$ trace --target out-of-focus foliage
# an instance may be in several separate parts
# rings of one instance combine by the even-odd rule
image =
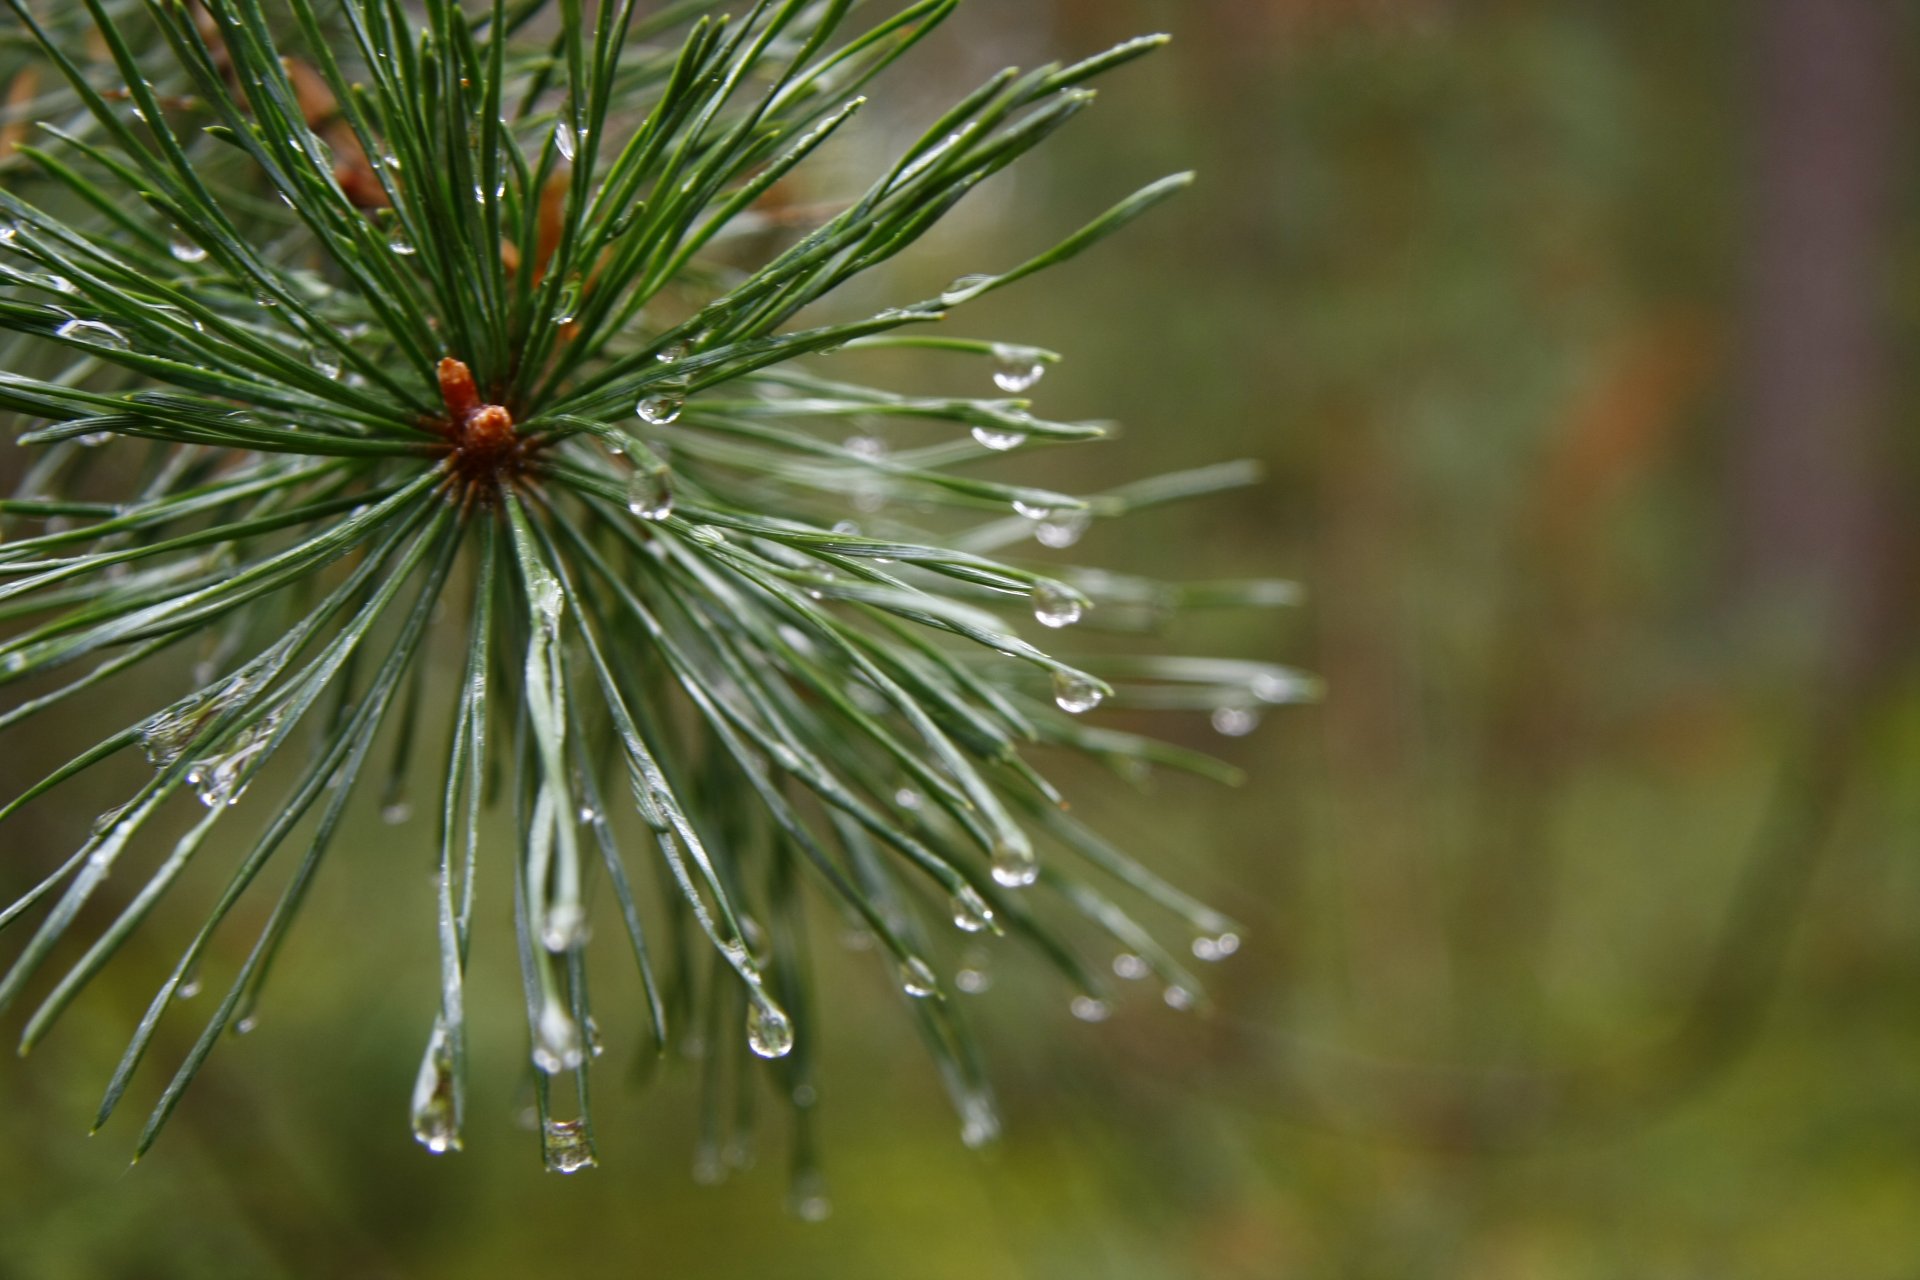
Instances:
[[[1214,1018],[1183,1020],[1141,990],[1098,1026],[1071,1020],[1040,973],[1008,967],[972,1002],[995,1053],[1009,1140],[985,1158],[960,1147],[878,978],[854,956],[820,976],[855,997],[833,1002],[820,1110],[837,1196],[828,1223],[769,1221],[778,1152],[721,1189],[692,1185],[682,1166],[694,1072],[669,1062],[645,1090],[603,1089],[600,1131],[666,1153],[569,1181],[542,1178],[506,1134],[476,1135],[459,1164],[429,1164],[379,1102],[403,1096],[420,990],[382,985],[382,974],[425,972],[427,873],[368,922],[366,886],[387,883],[380,830],[358,831],[361,859],[318,888],[274,1017],[207,1070],[160,1162],[121,1177],[121,1149],[70,1136],[94,1102],[90,1075],[146,992],[104,984],[26,1071],[0,1066],[0,1271],[38,1277],[253,1275],[851,1277],[1900,1277],[1920,1254],[1920,1031],[1912,1012],[1920,971],[1920,714],[1910,656],[1832,679],[1785,588],[1729,591],[1754,219],[1751,158],[1762,146],[1752,6],[1732,0],[1445,4],[1415,0],[981,0],[941,47],[950,79],[1162,25],[1177,39],[1057,155],[898,273],[904,294],[1100,189],[1192,165],[1196,192],[1124,253],[1063,268],[1057,293],[982,303],[980,323],[1076,354],[1049,377],[1041,407],[1059,419],[1123,406],[1128,467],[1260,455],[1276,480],[1227,504],[1088,533],[1087,554],[1155,572],[1298,576],[1314,595],[1301,618],[1194,628],[1193,646],[1286,655],[1328,675],[1326,705],[1223,746],[1262,781],[1225,800],[1177,786],[1100,814],[1248,921],[1247,944],[1218,974]],[[1899,156],[1887,235],[1883,339],[1900,351],[1920,337],[1912,165]],[[475,1008],[476,1061],[509,1061],[515,1009]],[[1913,447],[1896,439],[1891,481],[1914,512]],[[476,1098],[513,1098],[523,1082],[509,1070],[474,1080]],[[1910,420],[1916,389],[1898,370],[1885,414]],[[9,776],[43,747],[6,744]],[[1189,741],[1223,745],[1197,714]],[[477,964],[476,989],[511,985]]]

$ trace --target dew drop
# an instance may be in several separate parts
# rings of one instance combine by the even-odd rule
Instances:
[[[1016,837],[1002,837],[996,841],[992,852],[991,873],[996,882],[1005,888],[1020,888],[1033,884],[1038,877],[1038,861],[1031,845],[1024,835]]]
[[[1120,953],[1113,958],[1111,965],[1113,972],[1120,978],[1131,981],[1143,979],[1148,975],[1149,967],[1141,957],[1132,953]]]
[[[982,446],[995,451],[1007,451],[1015,448],[1024,443],[1028,437],[1026,433],[981,425],[977,425],[971,428],[971,434],[974,440]]]
[[[1297,677],[1269,672],[1263,672],[1252,679],[1251,689],[1255,696],[1263,702],[1273,704],[1294,701],[1306,695],[1310,687],[1308,682]]]
[[[791,1019],[778,1005],[756,1001],[750,1005],[747,1015],[747,1033],[749,1048],[761,1058],[775,1059],[787,1056],[794,1046],[795,1034]]]
[[[638,417],[652,425],[668,425],[679,419],[684,403],[684,396],[671,392],[657,392],[641,399],[637,406]]]
[[[990,973],[984,969],[969,966],[958,969],[954,978],[956,987],[963,993],[976,995],[985,993],[993,985]]]
[[[1029,520],[1038,522],[1050,519],[1053,513],[1051,508],[1045,506],[1027,503],[1016,499],[1011,505],[1015,513]]]
[[[982,1093],[975,1092],[967,1095],[961,1105],[961,1138],[964,1145],[971,1149],[978,1149],[996,1140],[1001,1134],[1001,1123],[996,1109],[990,1097]]]
[[[455,1078],[449,1036],[444,1022],[437,1019],[420,1065],[411,1101],[411,1128],[415,1140],[435,1155],[459,1150],[462,1144],[455,1101]]]
[[[966,274],[952,281],[940,296],[939,301],[942,305],[955,305],[977,295],[994,277],[983,274]]]
[[[1186,1011],[1192,1008],[1195,1002],[1195,998],[1193,992],[1183,986],[1174,985],[1166,988],[1163,993],[1163,1000],[1170,1008],[1180,1011]]]
[[[804,1222],[815,1223],[824,1221],[831,1215],[832,1207],[824,1179],[816,1170],[809,1169],[795,1176],[793,1185],[789,1193],[789,1206],[792,1212]]]
[[[856,435],[845,440],[843,446],[847,452],[864,459],[875,460],[882,458],[886,455],[887,449],[884,441],[877,437],[869,435]]]
[[[201,981],[196,977],[191,977],[182,981],[175,989],[175,998],[182,1000],[190,1000],[198,996],[202,990]]]
[[[1083,614],[1083,603],[1079,596],[1060,584],[1043,580],[1034,585],[1031,595],[1034,615],[1037,621],[1050,628],[1063,628],[1078,622]]]
[[[566,325],[572,323],[576,317],[582,289],[581,278],[577,272],[568,276],[556,298],[552,322],[557,325]]]
[[[78,319],[71,319],[61,324],[56,330],[56,336],[67,340],[107,349],[123,351],[130,349],[130,344],[124,335],[111,326],[97,321]]]
[[[575,1173],[595,1166],[597,1162],[583,1119],[565,1121],[549,1119],[543,1127],[543,1150],[545,1166],[548,1171],[565,1175]]]
[[[1052,514],[1047,518],[1037,521],[1034,527],[1034,538],[1044,546],[1054,549],[1064,549],[1077,543],[1090,525],[1091,517],[1089,512],[1083,509],[1075,509]]]
[[[547,1001],[537,1020],[532,1058],[537,1069],[549,1075],[579,1067],[584,1060],[585,1054],[578,1025],[567,1011],[555,1001]]]
[[[689,346],[683,341],[676,341],[662,348],[656,355],[657,362],[669,364],[675,363],[685,358],[689,352]]]
[[[1074,997],[1070,1003],[1070,1011],[1074,1017],[1082,1021],[1091,1023],[1105,1021],[1111,1014],[1111,1006],[1107,1001],[1088,995],[1083,994]]]
[[[1053,677],[1054,700],[1061,709],[1073,714],[1080,714],[1096,708],[1102,700],[1102,690],[1088,678],[1064,671],[1056,671]]]
[[[390,825],[399,825],[408,821],[411,816],[411,804],[405,801],[396,801],[381,807],[380,814],[382,821]]]
[[[244,1016],[234,1023],[233,1030],[235,1035],[242,1036],[251,1034],[258,1027],[258,1021],[256,1016],[250,1014]]]
[[[556,120],[553,136],[555,146],[562,158],[569,162],[574,161],[576,150],[576,136],[571,126],[565,119]]]
[[[918,792],[910,788],[902,787],[895,792],[894,799],[896,806],[908,810],[917,810],[922,806],[923,800]]]
[[[629,476],[627,484],[627,504],[630,512],[641,519],[658,522],[666,519],[672,513],[673,499],[666,472],[662,470],[636,470]]]
[[[172,242],[169,247],[170,255],[179,262],[192,264],[204,261],[208,255],[207,250],[199,245],[181,238]]]
[[[389,239],[388,246],[390,251],[399,256],[411,256],[415,254],[415,248],[402,232],[397,232]]]
[[[993,381],[998,388],[1011,395],[1017,395],[1034,387],[1044,376],[1046,368],[1033,349],[996,343],[993,349],[994,362]]]
[[[336,350],[316,344],[309,347],[308,356],[309,362],[314,369],[329,379],[338,379],[342,370],[342,358]]]
[[[1221,706],[1212,711],[1209,718],[1212,728],[1222,736],[1241,737],[1250,734],[1260,723],[1260,712],[1249,708],[1233,706]]]
[[[1200,935],[1193,940],[1190,947],[1192,954],[1198,959],[1208,962],[1217,962],[1237,952],[1241,943],[1238,935],[1232,932],[1224,932],[1214,936]]]
[[[563,903],[548,911],[542,928],[541,941],[549,952],[562,953],[574,950],[585,944],[589,934],[585,910],[579,905],[574,903]]]
[[[950,905],[955,926],[966,932],[977,933],[991,928],[994,920],[994,915],[990,906],[976,890],[968,885],[963,885],[951,896]]]
[[[938,993],[938,979],[925,961],[917,957],[911,957],[900,962],[898,973],[901,988],[906,995],[915,998],[928,998]]]

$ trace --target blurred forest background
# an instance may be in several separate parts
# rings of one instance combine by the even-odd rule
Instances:
[[[407,1134],[406,1104],[435,984],[426,827],[364,823],[323,875],[253,1035],[222,1047],[152,1157],[128,1173],[132,1125],[84,1134],[118,1047],[196,919],[165,910],[29,1062],[0,1061],[0,1277],[455,1276],[1246,1278],[1911,1277],[1920,1256],[1920,688],[1914,658],[1920,310],[1915,11],[1894,0],[977,0],[889,89],[850,176],[997,67],[1086,53],[1138,31],[1171,30],[1172,48],[1116,77],[1070,134],[990,189],[867,300],[918,299],[962,272],[1005,266],[1161,173],[1196,167],[1199,186],[1104,250],[956,316],[952,332],[1047,344],[1070,356],[1036,393],[1048,415],[1120,418],[1122,441],[1044,456],[1054,482],[1088,488],[1228,457],[1261,459],[1265,487],[1090,531],[1085,558],[1152,574],[1289,575],[1309,590],[1298,610],[1182,622],[1182,647],[1288,661],[1325,675],[1329,697],[1229,739],[1198,715],[1163,729],[1245,765],[1256,781],[1232,793],[1177,779],[1136,795],[1080,780],[1081,812],[1249,926],[1239,955],[1209,971],[1217,1010],[1201,1019],[1132,986],[1109,1022],[1076,1022],[1056,981],[1011,955],[975,1003],[1007,1114],[1001,1145],[969,1152],[879,967],[818,931],[828,1023],[820,1105],[835,1212],[815,1226],[785,1213],[781,1126],[766,1129],[754,1167],[713,1188],[689,1177],[695,1070],[675,1061],[640,1079],[627,1029],[612,1027],[598,1092],[602,1168],[567,1180],[542,1173],[536,1137],[519,1127],[525,1058],[509,949],[496,931],[476,955],[476,1078],[466,1154],[433,1160]],[[99,793],[6,830],[0,898],[11,898],[79,839]],[[0,774],[11,788],[80,742],[81,726],[0,741]],[[831,168],[807,200],[842,197]]]

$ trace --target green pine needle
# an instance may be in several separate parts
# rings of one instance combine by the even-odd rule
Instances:
[[[0,980],[0,1007],[21,999],[111,872],[146,858],[145,880],[27,1016],[22,1048],[34,1043],[159,902],[243,796],[269,817],[137,1028],[99,1110],[104,1123],[234,907],[280,886],[264,927],[138,1138],[146,1151],[223,1032],[247,1027],[289,926],[354,798],[432,797],[437,821],[440,989],[413,1103],[414,1134],[433,1152],[458,1149],[466,1120],[464,976],[491,813],[512,812],[517,930],[546,1162],[564,1173],[593,1163],[585,945],[597,901],[632,950],[655,1043],[708,1046],[701,1167],[714,1166],[734,1109],[721,1084],[761,1057],[795,1111],[795,1208],[810,1217],[824,1205],[811,1131],[813,1010],[803,886],[865,932],[900,983],[973,1143],[999,1130],[979,1052],[947,990],[945,929],[1009,934],[1058,968],[1084,1017],[1105,1011],[1091,940],[1103,934],[1186,1005],[1200,986],[1125,899],[1179,922],[1203,959],[1231,950],[1234,928],[1073,817],[1038,767],[1058,751],[1086,755],[1131,776],[1155,766],[1232,779],[1218,761],[1081,718],[1099,702],[1213,712],[1222,731],[1243,732],[1261,707],[1312,696],[1312,680],[1264,663],[1147,655],[1075,662],[1052,643],[1080,618],[1146,632],[1179,607],[1290,604],[1287,583],[1164,584],[1088,568],[1041,567],[1024,546],[1069,547],[1088,523],[1253,482],[1241,463],[1080,495],[987,478],[979,464],[1006,453],[1099,440],[1102,425],[1038,418],[1022,395],[1059,356],[1028,346],[916,332],[971,300],[1079,254],[1188,183],[1182,175],[1150,185],[1027,262],[860,320],[817,320],[814,305],[909,248],[961,199],[1089,105],[1085,83],[1163,42],[1141,39],[1072,66],[1002,72],[954,107],[867,187],[748,270],[739,248],[792,221],[777,188],[855,117],[864,87],[952,14],[958,0],[922,0],[873,22],[850,0],[767,0],[734,17],[688,2],[640,18],[631,0],[499,0],[473,12],[427,0],[423,21],[396,0],[260,0],[3,1],[18,19],[0,74],[33,77],[0,127],[18,146],[0,164],[0,399],[36,456],[14,497],[0,502],[0,683],[36,689],[0,714],[17,726],[129,671],[178,672],[182,640],[203,654],[186,696],[110,733],[0,809],[1,820],[89,768],[139,749],[153,771],[62,866],[0,913],[0,928],[39,921]],[[846,381],[833,352],[910,347],[984,365],[1006,394],[983,398],[913,395]],[[148,830],[196,796],[205,812],[167,849]],[[896,418],[917,443],[889,453],[858,424]],[[428,667],[461,675],[450,699],[427,688]],[[284,792],[251,790],[276,758]]]

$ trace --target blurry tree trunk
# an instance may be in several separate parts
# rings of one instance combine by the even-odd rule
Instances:
[[[1885,260],[1900,148],[1898,41],[1902,6],[1887,0],[1763,0],[1759,7],[1757,170],[1752,198],[1751,308],[1741,411],[1732,459],[1736,603],[1747,610],[1804,609],[1802,638],[1850,667],[1889,640],[1887,567],[1894,533]]]

